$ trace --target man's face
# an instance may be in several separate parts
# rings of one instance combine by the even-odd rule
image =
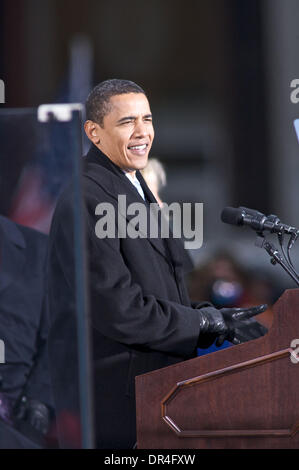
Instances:
[[[152,121],[152,117],[149,103],[145,95],[141,93],[129,93],[113,96],[110,100],[111,110],[104,118],[103,127],[98,126],[97,130],[99,139],[97,145],[104,154],[119,167],[126,171],[133,172],[145,168],[154,137],[154,131]]]

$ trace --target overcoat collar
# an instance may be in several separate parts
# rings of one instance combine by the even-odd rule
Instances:
[[[122,170],[116,165],[93,144],[85,159],[83,173],[86,177],[92,180],[102,187],[109,195],[117,201],[119,195],[125,194],[127,199],[127,204],[139,202],[145,204],[149,215],[149,206],[140,195],[135,187],[128,179]],[[156,250],[166,258],[166,260],[175,266],[181,266],[182,262],[180,252],[177,248],[177,241],[172,238],[162,240],[161,238],[153,238],[146,236],[147,240],[151,243]],[[136,170],[136,175],[143,189],[147,202],[158,204],[155,198],[146,183],[140,172]]]
[[[18,275],[22,269],[25,261],[25,256],[26,242],[24,237],[17,225],[6,218],[0,215],[0,293],[11,284]]]

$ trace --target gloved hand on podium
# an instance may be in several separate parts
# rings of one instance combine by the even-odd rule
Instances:
[[[265,304],[248,308],[222,308],[218,310],[213,307],[206,307],[198,310],[200,317],[200,325],[199,348],[202,339],[204,341],[204,336],[206,335],[216,340],[216,346],[221,346],[225,340],[229,341],[234,344],[238,344],[258,338],[265,335],[268,330],[257,321],[252,318],[253,317],[260,314],[265,311],[269,307]]]

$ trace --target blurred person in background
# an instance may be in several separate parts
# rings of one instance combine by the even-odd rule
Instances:
[[[270,329],[273,319],[273,313],[271,307],[279,296],[277,288],[273,280],[259,271],[247,270],[239,263],[235,257],[225,250],[222,250],[217,252],[205,263],[193,271],[188,278],[188,288],[191,299],[201,298],[205,298],[219,308],[230,307],[249,307],[258,303],[263,303],[268,305],[268,309],[257,317],[261,324]]]
[[[163,203],[160,196],[160,192],[162,188],[166,186],[166,173],[164,168],[161,162],[156,158],[150,158],[147,165],[141,172],[142,175],[147,184],[155,198],[161,208],[163,207]]]
[[[0,215],[0,338],[5,344],[5,362],[0,365],[1,382],[0,387],[0,448],[11,447],[15,448],[22,447],[22,434],[42,446],[53,415],[53,402],[48,365],[47,346],[47,340],[49,328],[48,310],[45,298],[46,291],[45,268],[47,248],[47,236],[29,228],[17,224]]]

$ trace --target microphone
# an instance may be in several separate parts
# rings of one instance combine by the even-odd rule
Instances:
[[[240,208],[227,207],[223,210],[221,214],[221,218],[222,222],[233,225],[240,226],[246,225],[251,227],[254,230],[258,232],[269,231],[272,233],[281,233],[294,234],[298,235],[299,233],[298,229],[281,223],[279,218],[275,215],[267,216],[258,211],[241,206]]]

